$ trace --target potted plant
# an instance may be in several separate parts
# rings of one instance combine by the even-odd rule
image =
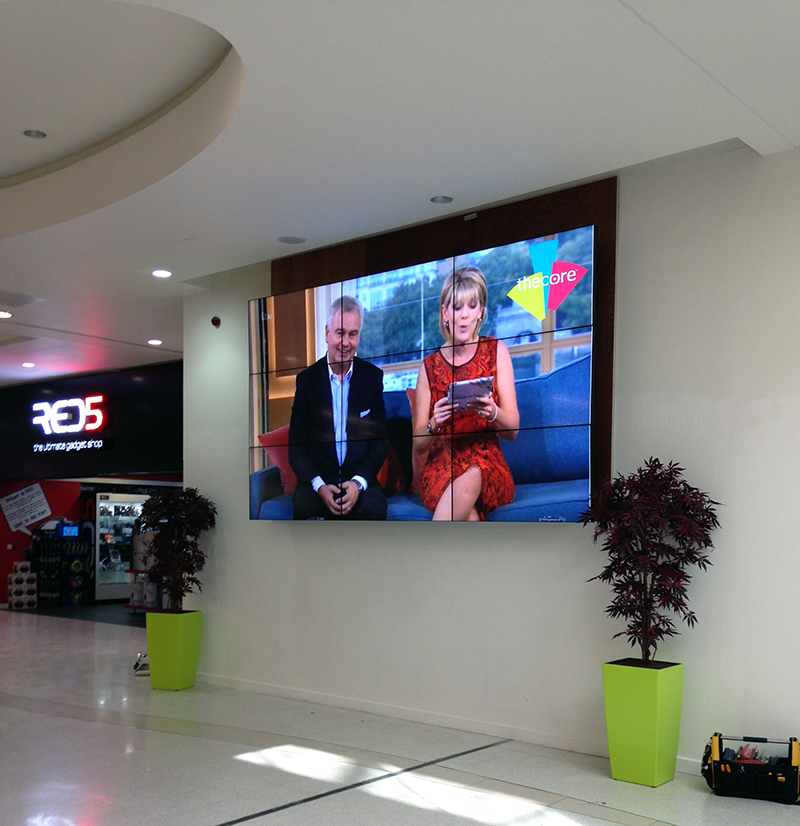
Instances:
[[[608,564],[594,579],[610,584],[614,596],[605,613],[624,620],[627,627],[613,637],[626,636],[632,647],[639,647],[641,656],[603,664],[604,697],[612,777],[655,787],[674,778],[679,734],[684,665],[659,661],[654,658],[660,641],[678,634],[672,614],[694,627],[697,616],[689,609],[687,590],[692,578],[688,570],[693,566],[706,571],[712,546],[711,532],[719,525],[714,502],[708,494],[688,484],[683,477],[683,468],[674,462],[666,464],[652,457],[634,473],[607,481],[596,493],[593,504],[582,516],[583,524],[594,523],[594,542],[602,537]]]
[[[176,690],[194,685],[199,654],[202,611],[183,611],[183,596],[203,589],[197,576],[205,566],[206,555],[199,545],[199,536],[215,526],[217,507],[194,488],[165,488],[163,492],[154,495],[144,502],[134,527],[135,532],[149,535],[144,562],[152,576],[160,577],[167,607],[162,613],[148,612],[146,622],[152,687]]]

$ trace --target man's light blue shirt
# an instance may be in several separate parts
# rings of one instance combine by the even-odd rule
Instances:
[[[341,380],[328,363],[328,369],[332,395],[335,444],[339,466],[343,465],[347,451],[347,423],[350,383],[353,371],[353,364],[351,360],[350,367]]]
[[[350,383],[353,372],[353,364],[352,360],[348,370],[342,379],[333,371],[328,360],[327,364],[331,389],[335,444],[338,462],[341,468],[344,462],[347,452],[347,425]],[[317,476],[312,481],[312,486],[315,491],[325,483],[321,476]],[[353,481],[359,481],[364,489],[368,488],[366,480],[360,476],[354,476]]]

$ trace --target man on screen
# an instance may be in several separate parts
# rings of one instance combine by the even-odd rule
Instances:
[[[363,319],[363,307],[357,299],[344,295],[331,305],[325,330],[326,355],[298,375],[289,431],[289,460],[298,481],[293,497],[293,513],[296,520],[327,519],[381,520],[386,518],[387,502],[376,476],[387,456],[386,417],[383,396],[383,373],[379,368],[357,357],[356,353]]]

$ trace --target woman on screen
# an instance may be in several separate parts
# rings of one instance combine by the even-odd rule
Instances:
[[[505,344],[494,338],[480,337],[479,332],[486,315],[488,293],[485,277],[479,269],[467,266],[446,277],[441,293],[439,326],[446,343],[422,362],[417,380],[414,408],[414,448],[419,459],[427,454],[420,476],[421,503],[433,513],[433,520],[460,521],[481,521],[495,508],[510,503],[514,497],[514,482],[500,447],[498,436],[511,440],[517,437],[519,418],[511,359]]]

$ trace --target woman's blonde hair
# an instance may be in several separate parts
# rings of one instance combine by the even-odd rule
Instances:
[[[477,323],[474,334],[477,336],[485,319],[488,301],[488,292],[486,280],[481,270],[475,267],[464,267],[447,276],[442,287],[440,302],[439,329],[443,338],[448,341],[452,341],[452,332],[445,327],[442,311],[445,307],[453,305],[460,300],[467,300],[474,296],[483,310]]]

